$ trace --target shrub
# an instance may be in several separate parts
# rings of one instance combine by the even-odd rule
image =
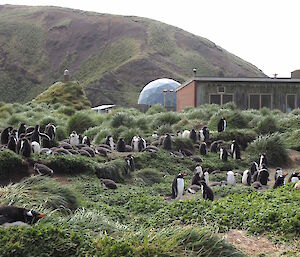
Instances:
[[[180,149],[187,149],[193,151],[194,151],[194,145],[192,140],[188,138],[175,138],[174,143],[174,147],[176,150],[177,152]]]
[[[148,115],[151,115],[159,113],[166,112],[166,109],[160,104],[156,104],[152,106],[147,110],[146,114]]]
[[[111,132],[111,130],[107,129],[103,129],[99,132],[98,132],[95,138],[95,144],[99,144],[104,143],[105,139],[108,135],[112,135]]]
[[[146,185],[152,185],[156,183],[160,183],[162,181],[163,173],[157,170],[157,169],[150,168],[147,168],[140,170],[136,172],[136,176],[142,180]]]
[[[181,119],[179,114],[174,112],[167,112],[165,113],[161,113],[156,115],[153,122],[154,127],[157,127],[168,124],[169,125],[175,124],[176,123],[180,121],[180,119]]]
[[[134,122],[134,118],[126,113],[120,112],[122,113],[117,113],[112,117],[111,122],[111,126],[114,128],[119,128],[120,126],[124,126],[126,127],[131,128],[135,126]]]
[[[94,120],[89,117],[89,116],[82,112],[78,112],[69,118],[67,125],[67,129],[68,133],[72,133],[70,132],[75,131],[78,133],[82,133],[89,128],[95,126]]]
[[[246,150],[250,155],[251,156],[251,160],[256,161],[261,153],[266,153],[267,158],[270,165],[276,166],[280,166],[287,163],[288,159],[288,154],[286,148],[282,139],[278,133],[262,136],[257,139],[248,146]]]
[[[280,119],[278,123],[279,123],[280,130],[283,132],[290,131],[294,131],[300,128],[300,116],[294,115],[288,114],[290,115],[287,115],[283,118]]]
[[[60,107],[57,111],[60,113],[64,114],[68,116],[71,116],[75,114],[76,110],[74,108],[70,107],[62,106],[64,107]]]
[[[287,139],[286,141],[287,145],[287,147],[295,150],[300,151],[300,139],[299,141],[300,135],[300,129],[293,131]]]
[[[59,126],[56,127],[57,140],[59,140],[59,141],[67,138],[68,137],[65,127]]]
[[[85,131],[84,132],[83,134],[86,136],[88,136],[92,141],[101,130],[101,126],[95,126],[97,127],[92,127]]]
[[[23,123],[26,119],[25,117],[19,114],[13,114],[7,121],[8,124],[14,126],[18,126],[22,121]]]
[[[124,180],[124,174],[126,174],[126,170],[127,168],[126,163],[124,160],[120,159],[115,159],[117,160],[112,160],[112,161],[101,164],[98,165],[95,170],[97,177],[100,178],[111,179],[116,182],[123,182]]]
[[[57,121],[52,117],[46,117],[44,118],[39,122],[40,126],[40,131],[44,131],[47,124],[48,125],[50,123],[54,124],[55,126],[57,125]]]
[[[166,125],[163,125],[159,127],[158,127],[157,131],[158,135],[165,135],[167,133],[172,133],[173,131],[172,132],[172,127],[168,124],[164,124]]]
[[[271,116],[266,116],[265,118],[258,122],[257,128],[256,129],[257,133],[264,134],[273,133],[279,130],[279,129],[276,119]]]
[[[25,164],[22,160],[21,156],[9,150],[2,150],[4,151],[0,151],[0,178],[1,180],[12,179],[15,177],[20,177],[27,176],[28,174],[28,165]]]
[[[120,133],[119,137],[124,139],[127,144],[131,145],[131,141],[133,137],[133,136],[138,135],[142,137],[143,135],[142,131],[137,128],[131,128],[126,130],[125,130]]]

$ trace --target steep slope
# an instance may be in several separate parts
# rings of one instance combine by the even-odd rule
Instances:
[[[55,7],[33,7],[4,5],[0,7],[0,88],[2,92],[0,100],[13,102],[18,101],[22,102],[30,100],[47,88],[48,85],[61,79],[63,71],[67,67],[71,72],[73,79],[79,80],[85,89],[87,96],[93,105],[112,103],[124,105],[132,105],[136,104],[139,91],[149,82],[157,78],[168,77],[182,82],[190,76],[192,68],[196,67],[199,75],[259,77],[257,76],[265,76],[261,71],[251,64],[235,56],[208,40],[163,23],[139,17],[128,17],[94,13]]]

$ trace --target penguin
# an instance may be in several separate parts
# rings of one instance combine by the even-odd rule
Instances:
[[[82,147],[81,150],[87,151],[90,155],[91,157],[95,157],[95,152],[91,147],[85,146],[86,147]]]
[[[134,157],[130,154],[125,157],[125,161],[127,165],[127,169],[132,172],[135,170],[135,166]]]
[[[295,190],[300,190],[300,181],[299,181],[295,184],[294,189]]]
[[[217,131],[220,132],[221,132],[225,131],[227,123],[226,125],[226,121],[224,117],[222,117],[219,121],[217,125]]]
[[[259,170],[257,180],[258,181],[263,185],[265,185],[263,186],[267,185],[268,180],[269,176],[269,174],[268,170],[264,168],[264,169]]]
[[[60,142],[59,145],[59,147],[69,150],[69,149],[73,149],[72,145],[66,142]]]
[[[43,218],[47,215],[44,214],[40,214],[32,210],[21,208],[14,206],[1,206],[0,209],[0,225],[4,226],[19,225],[30,225],[35,223],[42,218]]]
[[[252,187],[258,190],[262,189],[263,188],[262,184],[258,181],[255,181],[252,185]]]
[[[31,156],[32,148],[31,150],[31,145],[28,140],[27,138],[22,138],[20,144],[20,148],[19,152],[22,156],[26,157],[30,157]]]
[[[32,144],[31,145],[32,153],[35,153],[40,154],[41,148],[39,143],[35,141],[34,141],[30,143]]]
[[[110,135],[108,135],[106,139],[106,145],[110,146],[111,151],[114,151],[115,143],[114,145],[113,137]]]
[[[139,138],[138,143],[138,151],[140,152],[144,149],[145,149],[147,145],[146,144],[146,140],[143,138]]]
[[[251,165],[250,169],[251,175],[254,175],[255,172],[258,172],[259,168],[257,162],[253,162]]]
[[[30,126],[26,128],[26,130],[25,134],[28,134],[34,131],[35,127],[31,126]]]
[[[18,131],[15,129],[14,129],[8,134],[11,136],[13,136],[17,141],[18,139]]]
[[[235,177],[233,171],[228,171],[227,174],[227,185],[235,185],[236,183]]]
[[[51,141],[55,141],[56,139],[56,128],[54,124],[50,123],[46,125],[44,133],[48,135]]]
[[[183,195],[184,189],[184,177],[180,172],[175,178],[172,185],[172,199],[174,199],[178,197],[181,197]]]
[[[200,142],[204,142],[205,141],[205,137],[203,131],[203,129],[200,130],[198,135],[199,139]]]
[[[155,130],[151,136],[153,140],[158,140],[159,138],[158,134]]]
[[[251,172],[249,170],[245,170],[243,173],[242,182],[242,184],[250,186],[251,184]]]
[[[201,186],[197,185],[193,184],[195,185],[191,185],[187,190],[187,192],[191,194],[195,194],[197,192],[201,189]]]
[[[291,183],[295,182],[298,182],[300,180],[300,176],[299,172],[293,172],[290,176],[288,180],[288,182],[293,182]]]
[[[89,137],[88,136],[84,136],[82,142],[84,144],[90,147],[91,146],[91,142]]]
[[[208,186],[206,182],[202,180],[201,183],[201,187],[202,195],[204,200],[209,200],[213,201],[214,199],[214,195],[212,189]]]
[[[16,137],[10,136],[9,135],[9,140],[7,146],[8,149],[14,152],[16,152],[17,142],[15,138]]]
[[[190,131],[188,130],[184,130],[182,133],[182,138],[190,138]]]
[[[117,151],[120,152],[125,152],[125,144],[126,146],[124,139],[122,138],[121,137],[117,143]]]
[[[3,145],[9,144],[8,143],[9,139],[9,135],[10,133],[13,129],[14,128],[10,126],[6,128],[1,132],[1,138],[0,138],[2,146]]]
[[[181,131],[177,131],[176,136],[177,134],[177,138],[182,138],[182,132]]]
[[[117,185],[114,181],[110,179],[106,179],[100,178],[101,185],[102,185],[104,189],[117,189]]]
[[[202,142],[200,146],[200,154],[203,155],[207,155],[208,151],[207,153],[207,146],[205,142]]]
[[[220,149],[220,159],[223,161],[227,161],[228,159],[228,153],[226,149],[222,147]]]
[[[139,137],[138,136],[134,136],[132,139],[131,144],[131,148],[132,146],[133,151],[138,152],[139,150]]]
[[[264,154],[263,152],[260,156],[259,161],[259,169],[263,169],[262,168],[264,164],[266,168],[268,164],[268,162],[266,156],[265,152]]]
[[[69,142],[71,146],[76,146],[80,144],[79,135],[75,132],[77,131],[73,131],[70,135],[69,138]]]
[[[232,158],[236,160],[237,159],[241,159],[240,147],[235,140],[233,140],[231,146],[231,154]]]
[[[193,177],[192,180],[191,185],[196,185],[201,186],[201,183],[200,182],[203,178],[203,173],[199,172],[196,172]]]
[[[203,170],[202,166],[199,165],[198,167],[197,165],[194,171],[194,174],[199,173],[200,173],[200,177],[204,176],[203,175]]]
[[[18,135],[25,134],[26,134],[26,125],[23,121],[22,123],[20,123],[18,130]]]
[[[192,129],[190,132],[189,137],[195,144],[197,140],[197,134],[195,130],[196,129]]]
[[[209,134],[210,136],[209,130],[207,126],[204,126],[202,129],[204,137],[204,141],[207,142],[209,139]]]
[[[219,141],[213,141],[210,146],[210,152],[215,153],[217,153],[219,149],[219,146],[222,141],[218,140]]]
[[[35,163],[34,166],[34,170],[40,175],[44,175],[53,176],[54,173],[52,169],[51,169],[47,166],[43,164]]]
[[[209,175],[208,171],[205,171],[204,174],[204,180],[207,185],[208,185],[209,181]]]
[[[172,150],[172,139],[170,135],[170,134],[167,133],[163,141],[163,149],[168,150]]]
[[[33,131],[29,133],[26,134],[26,137],[31,139],[31,142],[35,141],[39,143],[40,145],[41,143],[41,138],[48,138],[46,139],[50,140],[50,138],[47,134],[43,133],[40,132],[40,126],[38,125],[36,125]]]
[[[285,180],[284,182],[285,176],[283,175],[278,175],[274,184],[273,189],[274,189],[278,187],[286,185],[285,184]]]
[[[274,180],[276,181],[278,177],[278,176],[283,175],[283,172],[281,168],[276,168],[274,176]]]

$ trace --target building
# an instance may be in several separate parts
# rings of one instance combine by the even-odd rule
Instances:
[[[289,112],[294,109],[300,107],[300,71],[294,71],[291,78],[235,78],[213,77],[195,77],[185,83],[176,90],[177,94],[177,111],[181,111],[187,107],[196,107],[203,104],[217,104],[222,105],[232,101],[241,109],[259,109],[263,107],[267,107],[271,109],[278,109],[284,112]]]
[[[103,105],[95,107],[94,107],[91,109],[100,114],[103,113],[108,113],[116,106],[112,104],[108,105]]]

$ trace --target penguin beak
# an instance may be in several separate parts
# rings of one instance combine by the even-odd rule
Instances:
[[[287,175],[288,177],[288,173],[284,173],[285,178]]]
[[[183,176],[187,176],[187,173],[184,173]]]
[[[45,218],[46,216],[46,214],[42,214],[38,215],[38,218]]]

